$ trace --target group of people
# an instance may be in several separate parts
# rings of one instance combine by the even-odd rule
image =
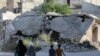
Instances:
[[[27,49],[25,45],[24,45],[22,40],[19,40],[19,41],[16,47],[15,56],[25,56],[26,53],[27,55],[28,56],[36,56],[36,52],[34,46],[32,45],[30,45],[28,49]],[[62,56],[62,54],[65,56],[64,52],[63,51],[60,47],[62,46],[60,45],[57,46],[59,47],[55,50],[53,47],[53,45],[51,45],[49,51],[49,56]]]
[[[55,50],[53,47],[53,45],[49,46],[51,47],[49,50],[49,56],[63,56],[61,55],[65,56],[65,55],[62,49],[61,50],[61,45],[58,45],[58,48]]]
[[[22,40],[19,40],[17,45],[16,48],[15,52],[15,56],[25,56],[26,53],[27,55],[28,56],[36,56],[36,53],[33,45],[30,45],[28,48],[28,50],[25,45],[24,45]]]

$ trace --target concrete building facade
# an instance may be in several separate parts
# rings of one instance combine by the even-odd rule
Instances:
[[[28,11],[32,9],[35,9],[33,8],[40,5],[45,1],[43,0],[0,0],[0,9],[4,8],[5,6],[6,10],[16,13],[19,13]]]
[[[0,9],[4,7],[6,7],[6,0],[0,0]]]

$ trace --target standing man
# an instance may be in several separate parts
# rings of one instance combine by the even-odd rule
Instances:
[[[19,40],[18,44],[17,44],[15,56],[25,56],[27,49],[25,45],[24,45],[22,40]]]
[[[58,49],[56,51],[57,56],[62,56],[63,53],[63,56],[65,56],[65,55],[63,51],[60,47],[62,46],[60,45],[58,45]]]
[[[56,56],[56,52],[53,48],[53,45],[51,45],[49,51],[49,56]]]

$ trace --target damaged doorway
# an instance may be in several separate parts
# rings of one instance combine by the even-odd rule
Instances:
[[[97,27],[93,27],[92,32],[92,41],[95,42],[97,41],[98,35],[98,28]]]

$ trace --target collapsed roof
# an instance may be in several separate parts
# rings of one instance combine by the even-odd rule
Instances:
[[[50,15],[45,16],[41,15],[30,15],[32,16],[28,15],[24,17],[20,17],[22,16],[16,18],[13,22],[13,24],[16,30],[20,30],[24,33],[28,35],[33,35],[39,32],[40,29],[41,31],[42,27],[41,27],[44,23],[48,24],[48,23],[45,22],[49,22],[49,24],[47,28],[54,30],[62,34],[63,37],[74,38],[81,38],[85,33],[89,27],[93,20],[94,19],[86,15],[81,15],[75,14],[77,15],[73,15],[65,16],[67,15],[61,16],[55,16],[51,15],[53,16]],[[53,19],[51,20],[48,19],[47,21],[43,22],[43,21],[47,16],[51,16],[51,19],[53,17]]]

